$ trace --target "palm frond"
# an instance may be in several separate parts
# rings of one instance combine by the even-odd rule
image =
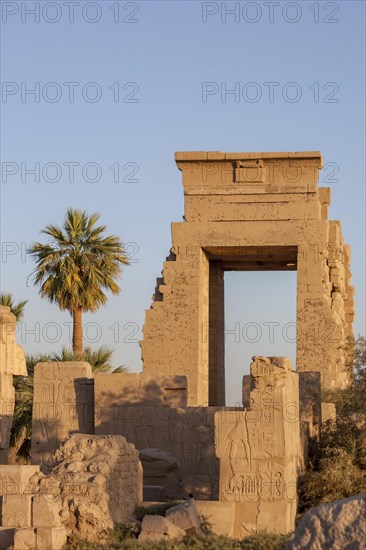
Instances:
[[[14,302],[14,299],[11,293],[0,293],[0,305],[10,307],[11,312],[15,315],[17,322],[21,321],[24,316],[24,311],[25,307],[29,300],[24,300],[17,303]]]
[[[101,216],[97,213],[89,214],[85,211],[69,208],[66,213],[63,226],[49,225],[41,232],[51,238],[44,244],[36,242],[29,247],[27,251],[32,257],[36,265],[33,275],[33,283],[40,287],[40,295],[52,302],[58,304],[61,309],[67,309],[71,312],[77,309],[84,311],[95,311],[108,300],[106,293],[119,294],[121,289],[117,282],[122,273],[122,267],[129,265],[124,245],[118,237],[114,235],[105,236],[106,225],[95,226]]]

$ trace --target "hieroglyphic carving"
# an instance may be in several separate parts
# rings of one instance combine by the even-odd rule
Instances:
[[[216,453],[220,460],[220,500],[256,507],[256,530],[261,523],[266,524],[263,514],[263,504],[267,503],[267,512],[272,513],[270,506],[285,503],[286,511],[276,524],[276,530],[286,532],[292,529],[296,510],[296,488],[297,473],[301,457],[299,418],[294,411],[298,411],[299,397],[298,374],[291,372],[289,360],[283,358],[254,357],[251,365],[252,389],[250,396],[250,410],[226,410],[217,412],[215,416],[216,438]],[[253,523],[237,519],[234,530],[237,536],[243,536],[253,530]]]

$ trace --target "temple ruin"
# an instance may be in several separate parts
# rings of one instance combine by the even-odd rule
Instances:
[[[162,277],[158,278],[152,305],[147,311],[141,344],[143,373],[98,374],[86,363],[40,363],[35,368],[32,434],[32,466],[1,466],[0,471],[0,496],[15,495],[24,502],[24,491],[4,482],[10,476],[21,479],[40,471],[57,483],[58,472],[68,473],[56,461],[75,434],[85,434],[74,444],[97,448],[100,444],[123,449],[119,455],[117,472],[125,472],[123,464],[130,464],[118,490],[118,500],[127,498],[131,510],[137,501],[162,501],[185,498],[193,492],[199,511],[209,516],[215,533],[240,538],[260,530],[284,533],[294,530],[297,503],[296,490],[298,476],[304,468],[308,437],[318,438],[323,420],[334,417],[334,404],[321,402],[321,388],[344,388],[348,384],[352,354],[353,288],[350,283],[350,247],[344,243],[339,221],[328,221],[330,189],[317,186],[322,161],[320,152],[264,153],[185,152],[176,154],[177,167],[182,171],[185,203],[184,221],[172,223],[172,247],[163,267]],[[286,357],[253,357],[249,375],[243,376],[243,407],[225,407],[224,274],[226,270],[254,271],[297,270],[297,342],[295,371]],[[23,360],[18,349],[18,367],[14,367],[14,319],[2,307],[3,338],[1,353],[1,453],[7,449],[14,396],[8,386],[11,373],[24,374]],[[48,533],[31,514],[29,504],[22,528],[30,529],[34,540],[57,540],[52,546],[59,549],[69,525],[64,522],[62,528],[57,512]],[[8,548],[15,535],[21,542],[23,535],[16,514],[7,519],[4,507],[0,532],[0,548]],[[33,483],[29,503],[38,494]],[[74,468],[90,468],[80,460]],[[121,509],[119,520],[127,513]],[[8,502],[15,506],[14,496]]]

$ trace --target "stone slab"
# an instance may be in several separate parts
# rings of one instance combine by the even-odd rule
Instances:
[[[0,465],[0,495],[11,495],[28,494],[33,493],[34,486],[32,485],[31,480],[32,476],[40,472],[39,466],[35,465]]]
[[[67,533],[65,527],[40,527],[36,529],[36,538],[37,550],[61,550],[66,543],[67,539]]]
[[[24,550],[31,549],[33,550],[36,546],[36,534],[34,528],[28,527],[30,528],[16,528],[14,536],[14,545],[13,550]],[[47,549],[51,550],[52,546]]]
[[[197,508],[199,514],[205,518],[216,535],[228,537],[233,537],[234,521],[235,503],[233,502],[207,501],[195,500]]]
[[[32,525],[37,528],[56,527],[61,527],[62,525],[60,516],[61,508],[61,503],[59,498],[55,499],[55,495],[40,494],[32,497]]]
[[[31,527],[31,496],[23,494],[14,494],[12,495],[5,495],[1,497],[2,501],[1,508],[1,519],[0,524],[5,527],[12,528],[27,527]]]

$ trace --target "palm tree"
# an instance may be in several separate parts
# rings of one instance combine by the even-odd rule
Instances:
[[[117,236],[103,236],[107,226],[95,226],[100,217],[97,213],[90,215],[84,211],[69,208],[66,213],[64,223],[62,228],[50,224],[41,232],[51,238],[47,244],[36,242],[27,251],[35,259],[36,265],[34,281],[34,285],[40,285],[40,295],[47,298],[50,302],[58,304],[61,310],[68,310],[73,317],[73,351],[77,356],[83,352],[82,313],[88,311],[95,311],[108,300],[104,290],[110,291],[114,294],[119,294],[120,288],[115,280],[121,276],[121,266],[129,264],[123,244]]]
[[[16,321],[18,322],[22,320],[24,316],[24,311],[25,307],[28,302],[28,300],[21,301],[16,304],[15,305],[13,297],[11,293],[1,293],[0,296],[0,305],[10,307],[11,311],[15,316],[16,317]]]

